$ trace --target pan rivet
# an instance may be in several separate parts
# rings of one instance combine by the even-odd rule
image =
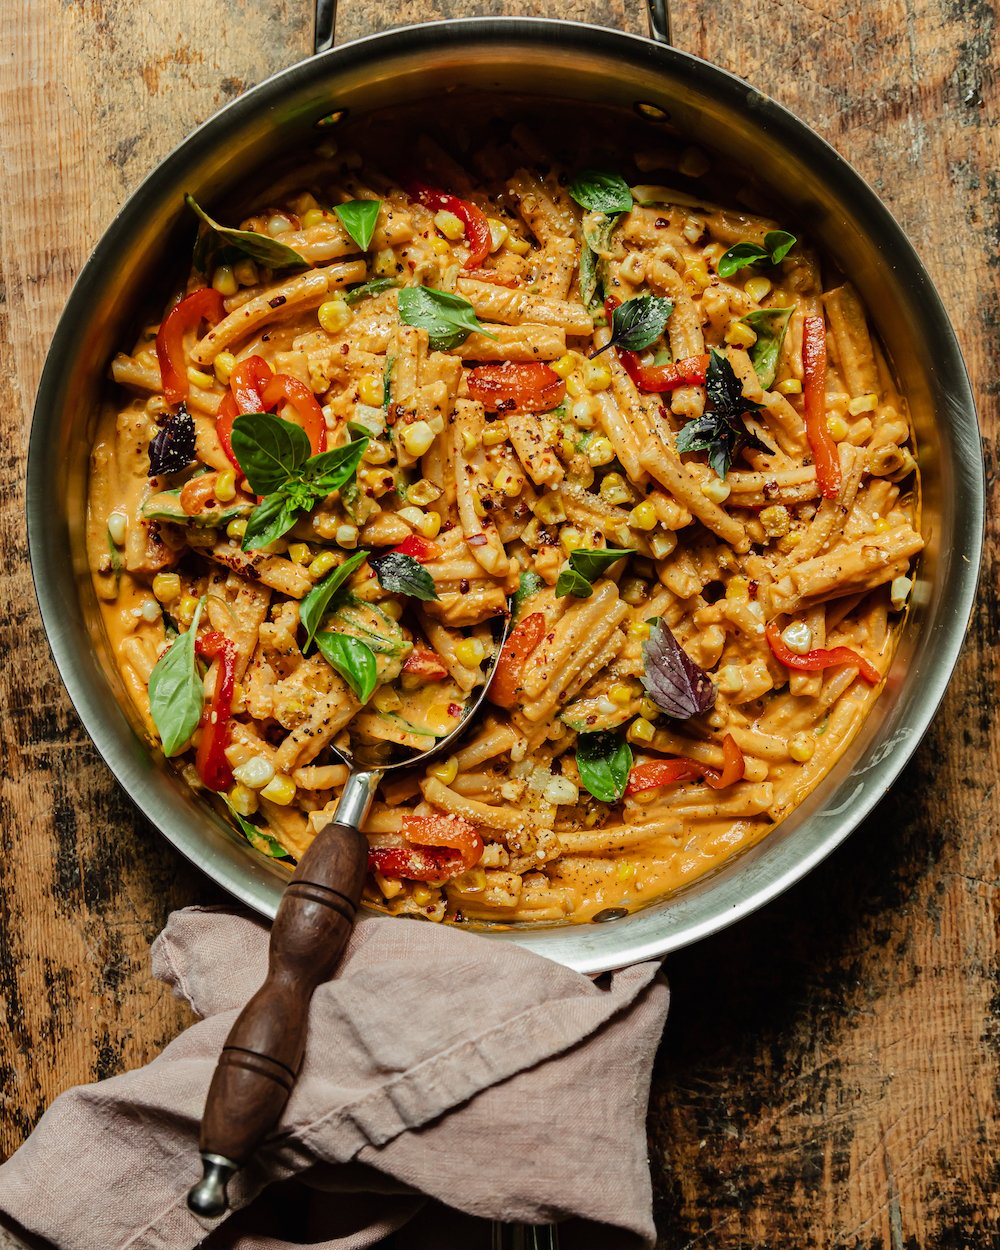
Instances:
[[[593,923],[602,923],[617,920],[629,915],[628,909],[621,907],[612,907],[601,910],[592,917]]]
[[[634,109],[641,118],[655,122],[666,122],[670,120],[670,114],[664,109],[659,106],[649,102],[642,101],[638,101],[633,104]]]
[[[317,128],[328,128],[338,125],[349,114],[349,109],[343,108],[332,112],[318,119],[314,124]]]

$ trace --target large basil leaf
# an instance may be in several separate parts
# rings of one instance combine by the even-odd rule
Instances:
[[[781,349],[791,314],[796,306],[762,309],[751,313],[741,319],[756,333],[757,340],[748,353],[762,388],[769,389],[774,381]]]
[[[629,211],[632,207],[633,199],[628,185],[620,175],[595,169],[586,169],[579,172],[569,184],[569,193],[574,200],[583,207],[591,211],[613,214]]]
[[[641,296],[623,302],[614,309],[612,319],[612,337],[605,346],[593,353],[591,358],[595,358],[614,345],[628,351],[642,351],[662,335],[675,305],[664,297]]]
[[[232,449],[253,492],[258,495],[267,495],[279,489],[304,466],[310,456],[310,441],[301,426],[268,413],[261,412],[241,415],[233,422],[231,437]]]
[[[778,264],[787,254],[797,241],[796,237],[788,232],[779,230],[766,233],[763,245],[747,242],[739,243],[727,250],[719,260],[717,270],[720,277],[727,278],[746,266],[761,263]]]
[[[677,642],[666,623],[660,618],[655,623],[649,637],[643,644],[644,673],[641,678],[642,683],[652,701],[669,716],[679,719],[686,719],[710,710],[716,702],[716,688],[706,673],[691,660]]]
[[[334,211],[353,241],[364,251],[368,250],[377,223],[382,200],[355,200],[334,207]]]
[[[368,443],[367,437],[361,436],[340,447],[311,457],[302,468],[301,475],[303,482],[322,497],[340,488],[348,481],[352,479]]]
[[[185,202],[205,224],[221,238],[252,259],[272,269],[308,267],[308,262],[291,248],[264,234],[222,226],[200,207],[190,194],[185,194]]]
[[[316,635],[317,646],[326,660],[344,679],[363,704],[370,698],[378,682],[378,677],[376,656],[366,643],[350,635],[329,631],[324,631]]]
[[[307,652],[326,613],[336,592],[365,559],[368,552],[359,551],[332,570],[325,579],[312,588],[300,604],[299,615],[300,622],[307,632],[303,653]]]
[[[388,592],[402,594],[425,601],[433,601],[439,598],[431,575],[413,557],[401,552],[390,551],[378,556],[370,556],[369,563],[375,571],[381,587]]]
[[[587,790],[598,800],[608,803],[615,803],[624,795],[632,765],[633,758],[631,749],[624,739],[609,731],[579,734],[577,741],[576,765],[582,781]]]
[[[184,749],[198,726],[204,707],[204,685],[197,667],[195,649],[198,626],[205,601],[204,596],[198,603],[190,628],[176,638],[158,660],[150,675],[148,689],[151,716],[159,734],[164,753],[169,758]]]
[[[401,288],[398,297],[399,318],[405,323],[428,331],[430,347],[434,350],[449,350],[462,344],[472,332],[487,333],[476,316],[471,303],[460,296],[428,287],[418,286]]]

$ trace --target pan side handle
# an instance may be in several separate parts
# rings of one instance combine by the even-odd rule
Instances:
[[[667,45],[671,44],[671,32],[668,0],[646,0],[649,31],[650,37],[657,42]]]

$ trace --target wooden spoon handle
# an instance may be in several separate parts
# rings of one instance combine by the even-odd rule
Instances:
[[[267,978],[234,1023],[219,1059],[208,1094],[202,1122],[200,1147],[205,1164],[205,1177],[188,1195],[191,1209],[207,1217],[222,1214],[228,1206],[224,1186],[233,1172],[247,1161],[265,1135],[277,1124],[298,1074],[304,1048],[308,1008],[316,987],[332,976],[350,934],[367,869],[368,845],[366,837],[352,824],[332,823],[320,832],[303,857],[283,895],[271,933]]]

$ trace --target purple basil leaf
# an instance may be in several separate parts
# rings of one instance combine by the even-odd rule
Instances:
[[[149,477],[175,473],[187,467],[195,459],[195,424],[182,403],[177,413],[171,415],[151,441],[149,447]]]
[[[661,619],[654,625],[649,638],[643,645],[644,672],[641,681],[652,701],[668,715],[677,719],[687,719],[705,712],[714,706],[716,699],[716,688],[706,673],[689,658],[675,639],[665,622]]]

